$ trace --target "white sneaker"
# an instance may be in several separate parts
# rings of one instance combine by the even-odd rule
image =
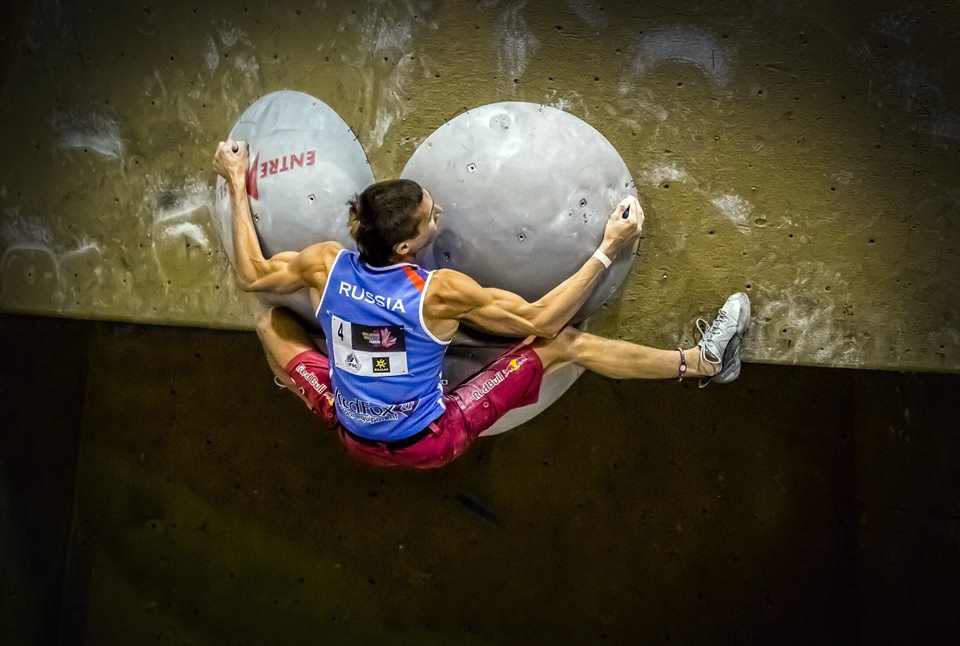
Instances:
[[[739,292],[730,296],[719,310],[717,318],[708,326],[703,319],[697,319],[696,324],[703,338],[696,344],[700,347],[702,359],[718,367],[718,371],[714,376],[701,378],[699,386],[703,388],[713,381],[720,383],[729,383],[738,378],[741,369],[740,348],[743,337],[750,325],[750,301],[745,293]]]

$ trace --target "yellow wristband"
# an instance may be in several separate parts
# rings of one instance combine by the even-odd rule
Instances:
[[[612,263],[611,259],[607,256],[598,248],[594,253],[592,257],[596,259],[604,265],[604,268],[609,268]]]

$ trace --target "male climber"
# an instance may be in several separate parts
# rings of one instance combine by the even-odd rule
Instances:
[[[510,410],[536,402],[544,373],[571,363],[614,379],[702,377],[701,384],[730,382],[740,375],[740,342],[749,325],[749,301],[744,293],[732,294],[710,326],[698,319],[702,340],[690,349],[662,350],[588,334],[567,326],[613,257],[640,232],[645,217],[636,198],[624,198],[609,217],[599,249],[577,272],[532,304],[510,291],[483,287],[467,275],[447,268],[429,272],[414,264],[416,254],[433,240],[441,210],[428,190],[408,179],[373,183],[349,203],[349,232],[359,251],[348,251],[335,241],[316,243],[299,252],[282,252],[265,259],[253,224],[245,183],[249,152],[244,142],[220,142],[213,161],[213,169],[226,180],[231,200],[236,271],[243,290],[286,294],[308,287],[313,309],[326,338],[326,356],[322,355],[292,314],[281,308],[269,309],[257,318],[257,330],[277,382],[300,396],[310,409],[336,428],[349,455],[376,465],[437,468],[460,456],[479,435]],[[444,355],[461,322],[494,334],[527,338],[448,394],[442,393],[441,374]]]

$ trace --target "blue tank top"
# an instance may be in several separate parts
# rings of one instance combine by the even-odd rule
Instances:
[[[423,322],[423,297],[432,274],[415,265],[404,263],[383,267],[373,267],[360,263],[358,252],[341,250],[333,263],[316,315],[325,335],[337,412],[340,423],[353,434],[373,440],[396,441],[414,435],[442,414],[445,408],[441,382],[442,362],[449,343],[442,342],[427,330]]]

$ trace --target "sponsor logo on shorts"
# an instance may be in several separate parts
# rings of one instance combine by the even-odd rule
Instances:
[[[390,361],[389,357],[372,357],[372,365],[373,363],[372,371],[375,373],[390,373]]]
[[[393,421],[409,416],[418,408],[419,400],[413,400],[396,404],[380,405],[358,399],[348,399],[340,390],[336,390],[335,394],[338,413],[359,422],[370,424],[386,421]]]
[[[300,363],[295,367],[295,372],[301,376],[319,395],[323,395],[327,389],[326,385],[321,383],[313,372],[307,370],[304,364]]]
[[[522,365],[526,362],[526,356],[519,356],[510,360],[506,368],[499,370],[495,376],[481,383],[478,390],[473,392],[473,398],[478,401],[500,384],[511,374],[519,370]]]

